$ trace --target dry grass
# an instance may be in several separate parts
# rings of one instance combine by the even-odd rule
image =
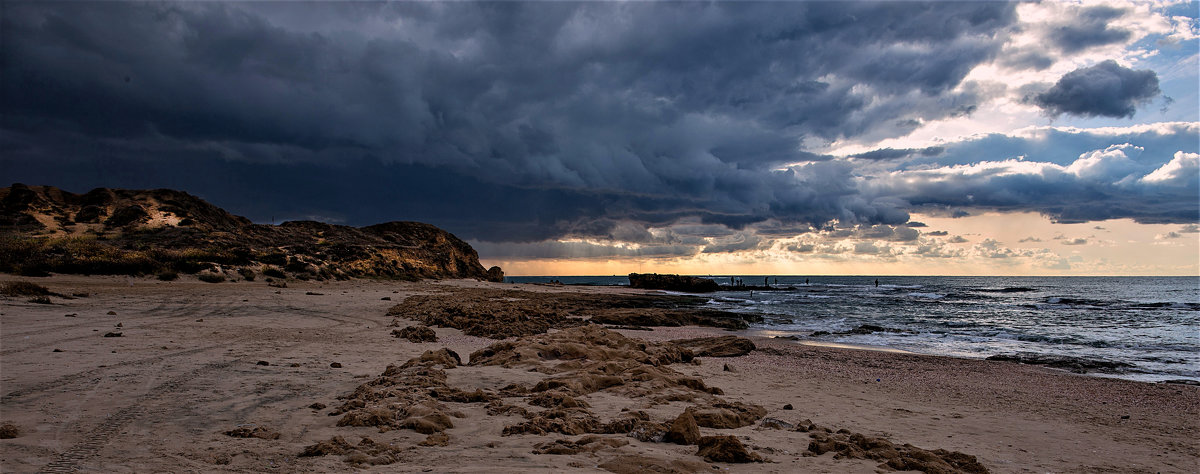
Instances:
[[[11,297],[20,296],[45,296],[53,294],[49,289],[41,285],[26,281],[9,281],[0,286],[0,294]]]

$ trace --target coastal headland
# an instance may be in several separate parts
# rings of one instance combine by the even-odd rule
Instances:
[[[906,470],[933,472],[1195,472],[1199,462],[1200,387],[1089,377],[1032,365],[801,345],[793,341],[753,336],[739,316],[705,311],[693,299],[637,289],[515,285],[482,281],[288,280],[286,288],[255,281],[208,283],[188,274],[169,282],[152,277],[57,275],[40,279],[3,275],[0,282],[13,291],[0,302],[0,421],[11,438],[0,440],[0,470],[7,472],[178,472],[249,471],[324,472],[362,469],[392,472],[553,472],[572,471],[653,472],[872,472]],[[22,294],[40,287],[46,295]]]

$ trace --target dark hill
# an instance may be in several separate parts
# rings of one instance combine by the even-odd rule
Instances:
[[[176,271],[190,273],[206,271],[245,276],[248,272],[285,273],[300,279],[375,277],[410,279],[431,278],[457,278],[502,279],[501,270],[484,270],[474,249],[457,237],[432,225],[414,222],[391,222],[359,228],[311,221],[282,222],[279,226],[255,224],[189,194],[169,189],[129,190],[100,188],[76,195],[53,187],[16,184],[0,190],[0,271],[32,275],[50,272],[97,274],[143,274]]]

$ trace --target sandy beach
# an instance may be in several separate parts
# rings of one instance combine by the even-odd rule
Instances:
[[[190,277],[168,283],[149,278],[58,276],[30,280],[68,298],[52,296],[48,305],[13,296],[0,301],[0,422],[16,427],[17,437],[0,440],[0,472],[320,472],[366,470],[385,472],[561,472],[565,471],[662,472],[880,472],[884,461],[835,450],[818,455],[809,448],[815,439],[869,439],[972,456],[989,472],[1197,472],[1200,468],[1200,387],[1106,379],[1020,364],[808,345],[751,332],[692,326],[611,330],[635,341],[630,353],[664,357],[637,367],[609,358],[599,370],[641,370],[647,383],[617,380],[590,387],[599,378],[563,378],[589,367],[583,362],[527,358],[517,338],[511,355],[495,350],[496,364],[479,364],[468,356],[499,341],[435,326],[438,342],[410,342],[391,333],[418,323],[388,310],[411,295],[456,296],[499,289],[547,293],[633,293],[627,289],[516,285],[459,280],[406,283],[386,281],[290,282],[284,289],[257,282],[202,283]],[[734,428],[698,427],[702,437],[732,435],[761,463],[714,462],[699,455],[697,445],[638,439],[649,431],[602,432],[623,419],[637,426],[669,426],[692,406],[698,415],[717,406],[762,407],[734,411],[749,424]],[[738,357],[697,357],[687,362],[671,360],[669,340],[728,335],[750,338],[758,349]],[[536,431],[566,399],[534,395],[574,393],[573,402],[587,411],[566,411],[565,419],[596,419],[579,434]],[[349,415],[358,416],[382,399],[412,416],[365,426],[337,425]],[[309,449],[337,438],[352,446],[348,451]],[[443,347],[461,356],[461,361],[433,361]],[[437,414],[450,422],[430,428],[411,419],[435,420]],[[561,390],[541,390],[550,379],[563,380]],[[602,331],[587,334],[622,343],[626,340]],[[552,329],[550,333],[584,334],[587,328]]]

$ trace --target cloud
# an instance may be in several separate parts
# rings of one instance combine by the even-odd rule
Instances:
[[[1172,231],[1173,232],[1168,232],[1164,234],[1159,234],[1155,235],[1155,240],[1177,239],[1183,237],[1180,233]]]
[[[1062,241],[1062,245],[1072,246],[1083,245],[1088,244],[1088,240],[1083,238],[1075,238],[1073,239],[1067,239]]]
[[[815,250],[815,245],[810,243],[805,243],[801,244],[795,244],[789,245],[785,248],[789,251],[799,253],[811,253]]]
[[[961,236],[956,235],[947,240],[947,242],[952,243],[964,243],[969,241],[969,240]]]
[[[184,189],[260,222],[316,216],[357,225],[400,219],[429,221],[481,245],[481,254],[533,258],[651,258],[783,248],[799,253],[851,254],[859,248],[827,245],[831,240],[870,241],[877,252],[923,247],[919,255],[948,256],[964,248],[926,242],[909,212],[962,216],[984,210],[1041,212],[1063,223],[1128,216],[1141,222],[1197,222],[1195,122],[1091,130],[1045,127],[873,149],[847,157],[824,154],[825,144],[906,136],[921,126],[968,115],[1002,93],[974,79],[971,71],[1000,61],[1060,73],[1064,51],[1097,52],[1143,30],[1117,23],[1139,15],[1100,8],[1072,8],[1047,46],[1010,45],[1011,33],[1021,30],[1014,4],[994,2],[926,3],[727,2],[527,3],[217,3],[32,2],[7,5],[0,25],[6,33],[0,68],[0,167],[9,179],[84,191],[97,186]],[[1158,79],[1156,73],[1102,63],[1067,74],[1041,96],[1049,112],[1089,116],[1129,116]],[[799,234],[824,241],[792,243]]]
[[[1089,117],[1105,116],[1110,117],[1133,117],[1138,105],[1158,96],[1161,92],[1157,75],[1153,70],[1135,70],[1123,67],[1111,59],[1093,66],[1080,68],[1063,75],[1054,86],[1033,98],[1033,102],[1053,116],[1068,114]]]
[[[200,174],[219,174],[232,161],[266,165],[241,178],[253,182],[301,165],[319,174],[341,175],[345,166],[417,166],[437,174],[442,194],[475,194],[464,183],[489,189],[519,189],[518,195],[571,196],[563,202],[541,202],[562,220],[537,222],[552,230],[521,233],[565,237],[592,221],[635,222],[645,227],[688,217],[737,229],[772,220],[791,227],[836,223],[897,225],[908,219],[899,202],[858,197],[852,167],[803,150],[803,141],[893,133],[898,124],[933,120],[970,110],[977,92],[959,86],[974,66],[990,61],[1002,48],[1002,32],[1016,21],[1013,4],[993,3],[940,5],[787,3],[563,3],[500,3],[282,4],[203,3],[199,4],[84,3],[11,5],[2,21],[6,36],[0,94],[6,106],[2,127],[12,161],[52,161],[60,165],[47,184],[113,185],[61,165],[71,158],[110,161],[112,175],[137,174],[149,162],[172,163]],[[176,173],[164,165],[161,174],[126,180],[198,190],[210,185],[204,178]],[[515,219],[462,233],[498,236],[533,222],[505,211]],[[370,222],[403,217],[373,204],[364,209],[335,209]],[[234,210],[266,208],[255,201],[230,202]],[[317,186],[309,190],[320,195],[340,186]],[[572,206],[582,211],[572,217],[558,211]],[[292,194],[286,183],[272,192]]]
[[[524,243],[500,243],[484,241],[470,241],[471,245],[481,254],[493,258],[534,258],[579,259],[624,258],[632,257],[643,258],[669,258],[690,256],[696,253],[696,247],[674,245],[664,246],[636,246],[614,245],[582,241],[547,241]]]
[[[1079,15],[1066,22],[1053,26],[1047,36],[1062,50],[1068,53],[1073,53],[1090,47],[1122,42],[1130,38],[1131,32],[1124,29],[1110,27],[1110,23],[1124,15],[1127,10],[1102,5],[1082,9]]]
[[[1034,211],[1049,216],[1057,222],[1072,223],[1127,218],[1143,223],[1194,223],[1200,216],[1200,202],[1195,198],[1200,190],[1200,154],[1194,137],[1200,132],[1199,123],[1165,123],[1125,128],[1089,129],[1034,128],[1008,136],[973,137],[957,143],[946,143],[944,156],[930,159],[916,159],[896,164],[894,169],[860,181],[860,192],[875,199],[886,197],[909,203],[904,209],[928,209],[932,212],[959,210]]]
[[[1020,243],[1037,243],[1042,242],[1042,240],[1038,238],[1031,236],[1029,237],[1023,238],[1018,241]]]
[[[1141,182],[1157,184],[1168,184],[1178,186],[1194,186],[1200,174],[1200,154],[1180,151],[1174,154],[1172,160],[1141,178]]]
[[[1194,224],[1189,224],[1180,228],[1178,232],[1183,233],[1196,233],[1200,232],[1200,225]]]
[[[755,249],[759,248],[763,241],[763,239],[755,235],[742,233],[736,236],[736,238],[724,239],[704,247],[701,253],[729,253]]]

